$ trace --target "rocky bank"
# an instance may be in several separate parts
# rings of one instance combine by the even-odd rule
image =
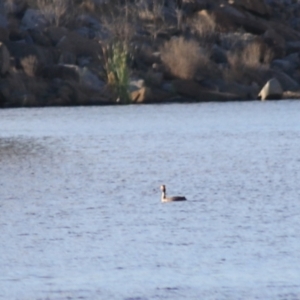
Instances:
[[[198,101],[215,101],[294,98],[300,99],[300,2],[291,0],[160,0],[7,0],[0,3],[0,107],[67,105],[101,105],[125,103],[124,99],[117,93],[108,68],[109,57],[114,45],[123,45],[126,49],[126,62],[129,72],[127,89],[130,99],[129,103],[152,103]]]

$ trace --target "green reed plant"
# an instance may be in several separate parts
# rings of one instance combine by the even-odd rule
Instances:
[[[127,43],[115,42],[107,46],[103,47],[103,52],[106,68],[107,77],[108,85],[111,86],[114,92],[118,98],[119,102],[123,104],[131,104],[131,98],[129,92],[129,80],[130,80],[129,76],[128,57],[128,48],[126,44]]]

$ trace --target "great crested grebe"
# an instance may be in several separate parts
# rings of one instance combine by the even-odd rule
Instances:
[[[166,189],[165,185],[161,185],[160,188],[162,192],[161,198],[161,202],[167,202],[180,201],[184,201],[188,200],[183,196],[180,196],[166,197]]]

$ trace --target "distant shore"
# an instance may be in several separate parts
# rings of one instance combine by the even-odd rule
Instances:
[[[300,99],[300,17],[300,3],[286,4],[286,1],[234,1],[218,0],[214,1],[198,0],[167,1],[151,0],[112,0],[108,1],[94,0],[14,0],[0,3],[0,108],[81,105],[99,105],[217,101],[232,101],[262,99]]]

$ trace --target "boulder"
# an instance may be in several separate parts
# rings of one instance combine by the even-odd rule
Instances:
[[[47,79],[56,79],[58,78],[64,80],[71,80],[79,83],[80,78],[77,69],[78,67],[74,65],[47,65],[49,66],[45,66],[42,72],[42,76]]]
[[[263,35],[262,37],[265,43],[272,49],[274,54],[274,58],[283,58],[286,54],[286,43],[284,38],[274,30],[272,29],[268,29]]]
[[[8,22],[6,16],[0,12],[0,27],[7,28],[8,24]]]
[[[6,2],[2,1],[0,3],[0,15],[5,15],[6,13],[5,7],[5,3]]]
[[[132,103],[144,103],[150,99],[151,99],[151,89],[147,87],[143,87],[139,89],[137,89],[135,90],[130,93],[130,96]]]
[[[9,70],[10,66],[10,54],[6,46],[1,42],[0,43],[0,74],[2,75],[6,74]]]
[[[79,75],[79,80],[81,85],[87,88],[92,90],[99,91],[104,87],[105,83],[98,78],[95,74],[86,67],[81,68],[79,67],[76,68]]]
[[[130,92],[134,92],[134,91],[142,89],[144,86],[145,88],[145,81],[142,79],[131,79],[129,83],[129,90]]]
[[[76,64],[76,57],[73,53],[66,51],[65,51],[61,53],[59,57],[59,64],[63,64],[72,65]]]
[[[9,37],[9,33],[8,29],[5,28],[0,26],[0,42],[3,42],[8,41]]]
[[[154,87],[158,87],[158,88],[162,86],[164,76],[162,72],[157,72],[151,69],[150,69],[145,73],[144,77],[147,84]]]
[[[193,13],[207,8],[208,4],[209,1],[205,0],[181,0],[181,5],[179,5],[186,15],[193,14]]]
[[[286,50],[287,54],[296,53],[296,52],[300,52],[300,40],[298,41],[290,41],[286,43]]]
[[[286,61],[290,62],[294,67],[295,68],[299,68],[300,66],[300,58],[299,53],[292,53],[288,55],[283,59]]]
[[[143,87],[130,93],[132,103],[146,104],[151,103],[158,103],[171,102],[174,95],[173,93],[165,91],[160,89],[147,87]]]
[[[173,81],[173,88],[175,92],[181,96],[194,101],[224,101],[241,100],[239,96],[235,94],[229,93],[224,93],[216,91],[214,91],[204,88],[199,84],[191,80],[184,80],[178,79]]]
[[[220,31],[224,32],[237,31],[243,28],[247,32],[255,34],[262,34],[268,29],[268,25],[263,19],[257,18],[249,14],[245,14],[239,11],[234,8],[227,5],[223,5],[215,9],[202,11],[201,13],[206,15],[210,17],[215,23]]]
[[[215,43],[211,49],[211,55],[210,57],[215,63],[220,64],[226,64],[228,63],[226,51],[216,44]]]
[[[266,2],[259,0],[230,0],[229,3],[235,6],[239,7],[248,11],[252,13],[257,14],[263,16],[269,16],[271,12],[271,11],[269,6],[264,3]]]
[[[31,38],[34,44],[46,47],[51,47],[52,45],[52,43],[49,37],[46,36],[43,31],[38,28],[32,28],[34,29],[30,29],[27,31]]]
[[[62,51],[67,51],[73,53],[77,56],[89,56],[96,60],[99,58],[99,53],[101,53],[101,45],[97,42],[95,40],[91,40],[84,37],[75,32],[70,32],[61,38],[61,40],[57,43],[56,47]]]
[[[28,9],[26,10],[21,22],[21,28],[24,30],[32,29],[37,28],[41,28],[46,26],[47,25],[47,21],[44,15],[41,11],[42,10],[28,8],[30,9]]]
[[[63,65],[53,65],[45,67],[43,71],[43,78],[53,79],[57,78],[65,80],[70,80],[76,82],[82,86],[88,89],[98,91],[103,88],[105,84],[93,73],[87,68],[85,67],[82,68],[75,65]]]
[[[295,67],[290,61],[282,59],[274,59],[271,64],[271,68],[277,70],[290,74],[295,68]]]
[[[219,92],[237,95],[238,96],[240,100],[252,100],[256,99],[257,93],[258,95],[259,90],[258,86],[253,83],[252,85],[245,85],[239,84],[235,82],[226,82],[222,80],[218,80],[216,83],[219,88]]]
[[[273,79],[273,77],[275,78],[279,81],[281,85],[283,90],[285,91],[289,90],[290,91],[296,91],[300,88],[298,83],[288,75],[285,73],[280,71],[274,70],[270,70],[270,74]]]
[[[51,26],[52,27],[47,27],[44,31],[45,35],[51,40],[52,44],[52,45],[56,46],[61,39],[69,33],[69,30],[67,28],[63,27],[59,27]]]
[[[258,95],[258,99],[264,100],[271,99],[281,99],[283,94],[283,90],[280,83],[276,78],[272,78],[267,82]]]
[[[30,56],[35,56],[37,59],[40,66],[44,65],[48,65],[52,64],[55,60],[56,53],[55,52],[52,48],[48,47],[43,47],[35,45],[28,44],[26,43],[20,44],[20,42],[7,42],[6,45],[10,53],[15,59],[17,63],[17,67],[19,67],[19,62],[24,58]]]
[[[279,35],[283,37],[286,42],[300,41],[300,33],[289,26],[282,22],[275,22],[269,21],[268,24],[269,28],[271,28]]]

